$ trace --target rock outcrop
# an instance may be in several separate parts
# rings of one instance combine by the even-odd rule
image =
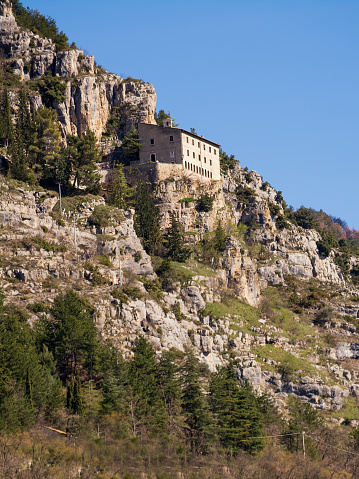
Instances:
[[[63,51],[57,51],[56,45],[49,39],[41,37],[28,30],[24,30],[18,26],[9,3],[4,1],[0,3],[0,49],[5,57],[4,61],[11,66],[13,72],[23,81],[37,80],[47,73],[60,78],[65,86],[65,101],[61,103],[53,101],[51,106],[57,110],[63,138],[70,134],[82,135],[89,129],[95,132],[98,140],[105,131],[110,114],[117,114],[122,131],[128,131],[132,125],[136,125],[140,122],[154,123],[154,116],[156,100],[156,94],[153,86],[140,80],[124,79],[114,74],[110,74],[101,67],[97,66],[93,56],[84,55],[82,51],[76,48]],[[35,94],[32,99],[33,105],[38,108],[43,104],[41,96]]]

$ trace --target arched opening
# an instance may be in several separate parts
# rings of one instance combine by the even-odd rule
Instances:
[[[151,163],[152,162],[156,162],[156,154],[154,153],[153,152],[150,156]]]

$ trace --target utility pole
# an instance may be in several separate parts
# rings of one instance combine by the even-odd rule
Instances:
[[[306,456],[305,443],[305,433],[306,432],[302,431],[302,440],[303,454],[304,458]]]
[[[119,246],[117,246],[117,250],[119,262],[119,277],[118,284],[122,285],[122,274],[121,261],[120,250]]]
[[[76,216],[78,215],[74,214],[74,243],[76,259],[77,259],[77,250],[76,233]]]
[[[60,207],[60,215],[62,218],[62,205],[61,190],[61,185],[59,182],[59,191]]]

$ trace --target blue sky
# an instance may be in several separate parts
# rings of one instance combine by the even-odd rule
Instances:
[[[221,144],[224,151],[235,156],[243,166],[256,170],[277,190],[282,190],[285,200],[296,208],[302,205],[319,209],[346,220],[349,226],[359,229],[358,201],[359,155],[358,129],[359,125],[359,65],[358,60],[359,38],[359,0],[171,0],[128,0],[59,0],[23,0],[23,4],[55,19],[59,27],[81,48],[94,55],[97,62],[107,69],[124,77],[131,76],[154,84],[157,94],[157,109],[168,110],[183,129],[196,128],[198,133]]]

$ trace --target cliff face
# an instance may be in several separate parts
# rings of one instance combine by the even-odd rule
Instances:
[[[42,38],[30,31],[21,29],[17,24],[10,5],[6,2],[0,2],[0,51],[2,51],[3,61],[10,65],[14,73],[24,82],[38,79],[48,72],[62,80],[66,84],[65,101],[61,103],[53,102],[52,106],[57,110],[63,137],[69,134],[81,135],[88,129],[94,131],[98,140],[106,129],[106,125],[110,114],[115,110],[121,117],[121,124],[125,131],[139,122],[145,122],[154,123],[154,116],[156,101],[156,94],[153,86],[138,80],[128,81],[114,74],[110,74],[96,64],[93,56],[85,56],[81,50],[73,49],[57,52],[56,47],[50,39]],[[43,104],[40,95],[35,95],[33,101],[36,108]]]
[[[95,207],[104,203],[101,197],[75,197],[72,205],[63,203],[63,223],[59,226],[57,194],[48,195],[20,187],[4,179],[0,185],[0,216],[2,227],[0,241],[0,283],[8,302],[30,311],[33,303],[42,302],[50,306],[59,293],[71,287],[85,295],[96,308],[95,321],[102,336],[110,339],[127,356],[138,335],[143,334],[159,352],[175,348],[183,351],[186,346],[191,346],[201,360],[213,370],[231,357],[238,361],[238,374],[252,383],[257,390],[271,392],[279,405],[289,395],[295,395],[321,409],[341,409],[349,397],[356,398],[359,394],[359,378],[355,363],[359,356],[358,351],[359,336],[354,326],[341,318],[346,314],[359,318],[358,302],[350,301],[350,295],[344,285],[337,289],[330,281],[325,287],[332,294],[340,290],[344,296],[336,304],[339,319],[327,322],[323,333],[312,325],[306,327],[298,315],[293,315],[289,326],[265,310],[252,307],[247,304],[259,305],[265,288],[272,280],[261,272],[263,262],[278,261],[273,258],[266,260],[258,259],[239,237],[228,237],[225,250],[216,266],[201,264],[195,261],[180,268],[191,273],[185,280],[175,280],[171,288],[155,295],[151,286],[156,278],[150,258],[143,249],[133,227],[133,210],[122,211],[120,219],[105,227],[92,227],[88,220]],[[209,213],[187,213],[178,202],[172,204],[174,213],[179,214],[188,234],[191,221]],[[120,263],[123,274],[124,291],[137,291],[134,296],[119,300],[114,293],[117,288]],[[289,378],[280,371],[281,357],[298,362],[297,371]],[[223,191],[218,186],[214,211],[228,224],[232,215],[223,213],[222,199]],[[323,348],[323,338],[330,334],[335,334],[336,342]],[[292,265],[287,257],[278,256],[289,271]],[[76,236],[77,256],[74,249],[74,213],[76,213]],[[30,313],[30,322],[35,323],[42,313]],[[167,190],[176,183],[171,181],[157,186]],[[277,232],[277,243],[283,246],[282,234]],[[275,275],[285,286],[287,276]],[[298,274],[305,288],[308,277]],[[46,210],[40,212],[36,205],[39,200]],[[84,258],[83,251],[89,252],[90,258]],[[108,258],[105,265],[101,260],[105,254]],[[288,248],[285,255],[305,253],[291,253]],[[294,269],[291,273],[292,277],[299,271]],[[273,351],[273,359],[267,354]],[[180,193],[171,190],[173,195]]]

